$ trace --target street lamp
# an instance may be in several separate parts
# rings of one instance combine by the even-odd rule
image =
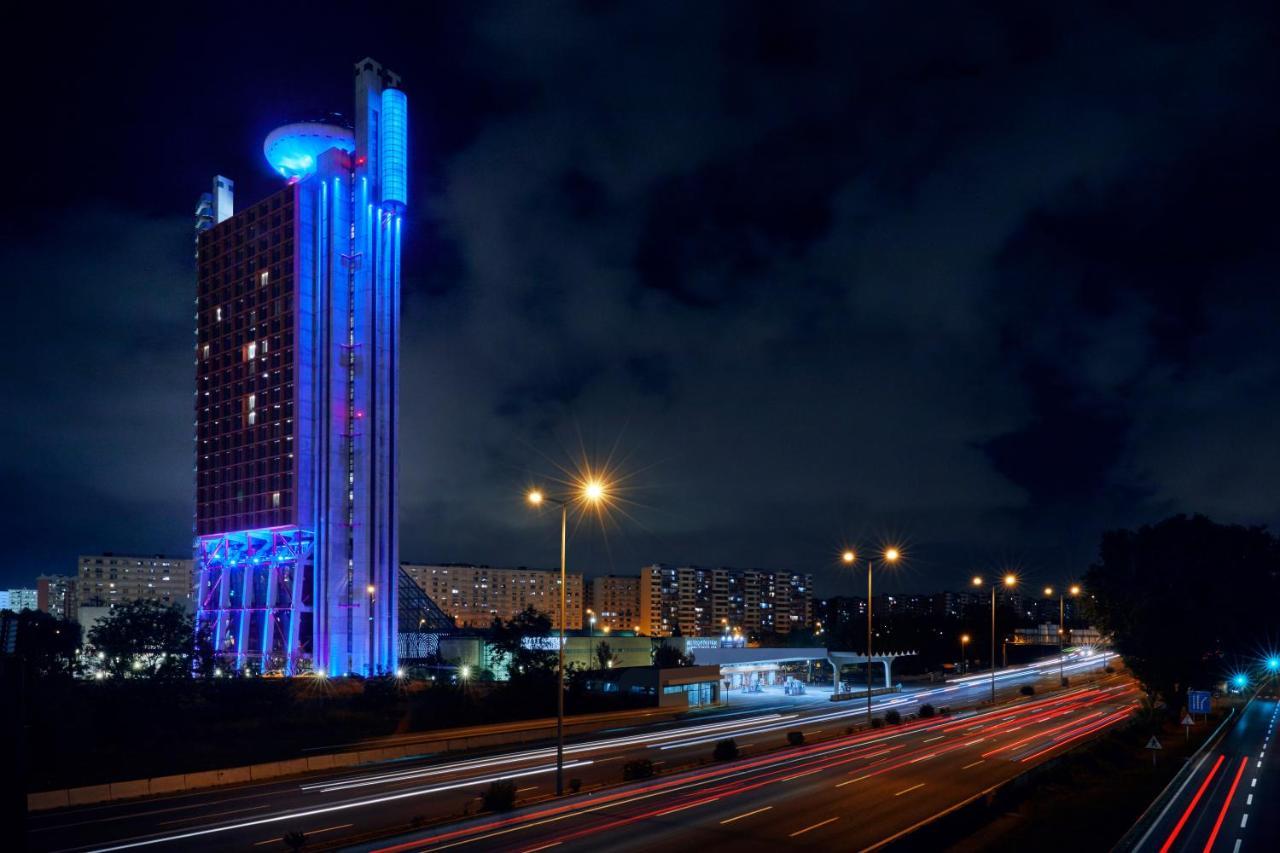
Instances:
[[[970,635],[966,633],[960,636],[960,640],[962,656],[961,663],[961,671],[963,675],[967,670],[967,664],[966,647],[970,640]]]
[[[991,702],[995,704],[996,694],[995,680],[996,670],[996,660],[995,656],[996,640],[996,595],[997,585],[992,583],[991,590]],[[1011,588],[1017,584],[1017,576],[1009,572],[1003,579],[1003,585],[1007,588]],[[974,576],[971,583],[976,587],[983,586],[983,579],[979,576]]]
[[[1065,624],[1064,618],[1065,610],[1064,598],[1066,593],[1060,592],[1058,597],[1060,614],[1058,634],[1059,643],[1060,685],[1065,686],[1064,652]],[[1069,588],[1069,594],[1073,597],[1079,596],[1081,590],[1080,586],[1072,584]],[[1054,591],[1052,587],[1046,587],[1044,592],[1047,597],[1052,597]]]
[[[867,703],[867,720],[870,725],[872,712],[872,675],[873,609],[872,605],[873,591],[873,560],[867,559],[867,639],[866,655]],[[882,552],[882,563],[896,564],[902,556],[899,548],[890,546]],[[842,562],[850,566],[856,562],[857,556],[855,551],[851,549],[844,551],[841,556]]]
[[[374,584],[368,584],[366,589],[368,605],[368,646],[366,656],[366,675],[371,677],[374,673],[373,668],[374,633],[375,627],[374,604],[374,599],[376,588]]]
[[[607,499],[606,485],[598,479],[592,478],[580,484],[577,493],[556,498],[547,495],[541,490],[536,488],[529,491],[526,497],[531,506],[538,507],[547,502],[561,507],[560,552],[559,642],[558,646],[556,789],[557,796],[564,795],[563,762],[564,740],[563,736],[564,708],[565,645],[566,603],[567,515],[570,504],[575,502],[587,505],[598,505]]]

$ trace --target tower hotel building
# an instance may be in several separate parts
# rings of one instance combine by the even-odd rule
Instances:
[[[398,541],[397,482],[401,220],[407,201],[407,102],[396,75],[367,58],[355,66],[354,127],[339,121],[288,124],[268,134],[263,151],[282,188],[237,213],[232,181],[218,175],[197,208],[197,257],[195,429],[197,620],[224,658],[265,671],[377,674],[396,670]]]

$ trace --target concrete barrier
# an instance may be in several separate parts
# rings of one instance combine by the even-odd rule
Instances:
[[[86,786],[68,789],[68,804],[73,806],[78,805],[94,804],[109,801],[111,797],[109,784]]]
[[[109,785],[110,800],[125,799],[150,795],[150,780],[144,779],[121,782],[114,782]]]
[[[64,789],[30,794],[28,796],[28,811],[41,811],[65,807],[69,805],[69,791]]]
[[[446,730],[437,737],[416,738],[411,742],[246,766],[34,793],[27,794],[27,805],[30,812],[261,781],[314,772],[448,752],[462,752],[477,748],[519,744],[555,737],[554,721],[538,720]],[[674,714],[647,714],[641,715],[611,713],[592,716],[590,720],[566,721],[565,734],[590,732],[616,720],[635,720],[636,724],[651,723],[664,718],[674,718]]]

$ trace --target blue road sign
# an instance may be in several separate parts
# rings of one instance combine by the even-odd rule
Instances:
[[[1189,690],[1188,693],[1188,709],[1190,713],[1207,714],[1210,712],[1210,693],[1206,691]]]

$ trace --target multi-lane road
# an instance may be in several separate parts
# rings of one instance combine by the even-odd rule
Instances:
[[[964,716],[914,722],[891,729],[872,730],[815,745],[703,768],[570,801],[531,807],[511,815],[485,817],[359,848],[386,853],[435,850],[620,851],[711,849],[766,850],[811,848],[845,850],[872,850],[1083,740],[1123,721],[1136,706],[1137,690],[1128,679],[1116,676],[1097,685]]]
[[[1274,699],[1255,699],[1244,708],[1238,720],[1213,749],[1205,750],[1189,773],[1185,774],[1174,794],[1133,849],[1150,853],[1174,851],[1270,851],[1280,849],[1280,773],[1271,754],[1270,740],[1280,724],[1280,704]]]
[[[436,822],[478,811],[477,794],[498,778],[514,781],[524,802],[548,798],[554,788],[554,748],[549,744],[466,757],[437,756],[334,771],[289,780],[36,813],[29,818],[28,845],[34,850],[219,849],[284,850],[284,834],[304,833],[310,843],[334,843]],[[604,732],[576,739],[566,746],[566,774],[597,793],[558,803],[601,803],[602,785],[616,785],[628,760],[649,759],[663,772],[708,758],[716,740],[731,736],[747,755],[740,767],[783,768],[800,759],[812,762],[890,760],[927,738],[937,738],[939,752],[918,762],[923,773],[947,766],[962,751],[947,725],[995,725],[996,717],[984,716],[979,724],[953,718],[846,735],[846,731],[865,722],[864,704],[815,702],[806,707],[762,708]],[[1057,685],[1057,658],[1034,665],[1010,668],[997,674],[998,697],[1015,705],[999,713],[1026,714],[1043,702],[1066,702],[1054,712],[1097,721],[1096,711],[1120,709],[1128,700],[1115,688],[1129,684],[1121,676],[1106,679],[1112,689],[1103,692],[1090,688],[1029,700],[1018,693],[1025,684]],[[926,702],[959,710],[989,699],[989,678],[977,675],[911,693],[882,695],[874,700],[877,716],[892,707],[907,715]],[[927,794],[889,792],[887,810],[914,815],[918,803],[934,803],[947,786],[936,782]],[[1001,758],[962,769],[966,785],[988,781],[997,764],[1012,773],[1027,763]],[[1083,655],[1066,663],[1067,674],[1102,676],[1103,658]],[[911,775],[913,764],[868,777],[868,796],[883,795],[881,777]],[[783,745],[790,731],[804,731],[808,746],[763,754]],[[1045,721],[1036,719],[1022,736],[1041,731]],[[652,796],[663,801],[680,793],[663,789]],[[858,738],[880,738],[886,746],[874,747]],[[1069,726],[1044,735],[1056,738],[1073,729]],[[1013,720],[999,724],[1018,730]],[[662,785],[677,776],[663,774]]]

